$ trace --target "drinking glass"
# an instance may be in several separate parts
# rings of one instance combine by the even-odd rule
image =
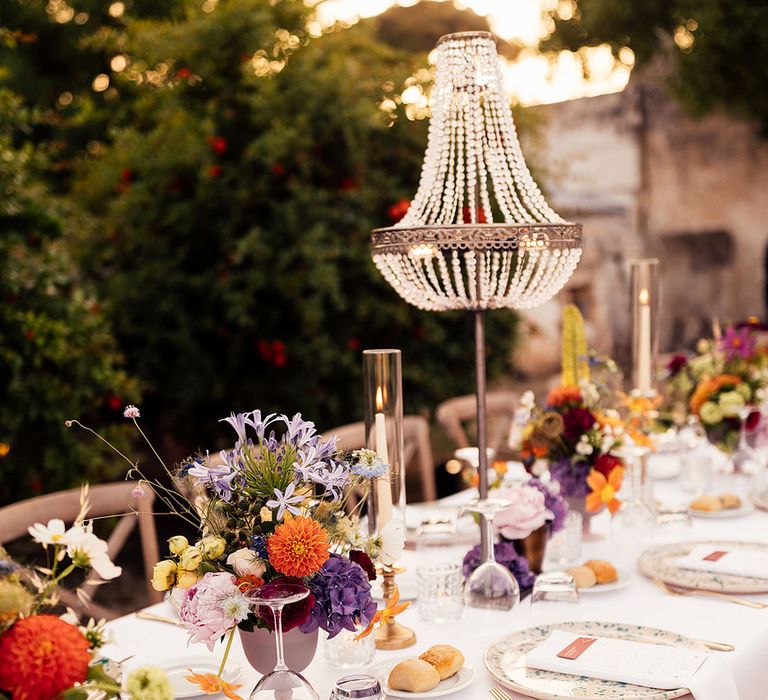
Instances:
[[[536,624],[545,624],[564,620],[572,617],[575,610],[575,605],[580,602],[580,597],[573,577],[564,571],[541,573],[535,581],[531,595],[531,613]]]
[[[464,582],[461,566],[455,562],[451,564],[438,564],[426,565],[418,567],[416,572],[418,589],[417,601],[419,614],[425,621],[436,622],[452,622],[458,620],[461,616],[463,608],[463,596]]]
[[[337,680],[331,693],[330,700],[351,700],[355,699],[376,700],[384,700],[385,696],[383,692],[379,681],[375,677],[362,674],[355,674],[342,677]]]
[[[336,636],[325,640],[323,649],[325,660],[332,666],[340,668],[362,668],[371,663],[375,654],[375,635],[370,634],[360,639],[355,639],[360,632],[343,629]]]
[[[520,590],[516,579],[508,569],[495,561],[493,519],[497,513],[511,506],[510,501],[496,498],[485,499],[475,499],[466,505],[463,510],[480,515],[486,529],[487,550],[482,552],[482,562],[465,582],[465,602],[468,607],[510,610],[520,603]]]
[[[580,560],[583,530],[583,518],[581,514],[575,511],[569,511],[567,515],[562,529],[550,536],[546,546],[545,557],[545,569],[560,569],[568,565],[572,565]]]
[[[760,455],[748,444],[746,432],[746,423],[748,418],[752,412],[758,409],[753,406],[744,406],[739,409],[738,416],[740,420],[740,429],[738,446],[732,457],[732,461],[734,469],[734,474],[741,474],[749,476],[758,475],[761,469],[762,463]]]
[[[270,607],[274,621],[274,631],[277,661],[274,670],[261,678],[250,695],[250,700],[319,700],[317,693],[308,681],[300,674],[289,669],[284,660],[282,617],[283,608],[287,605],[301,601],[308,596],[309,590],[303,585],[288,582],[272,587],[272,592],[265,592],[263,587],[249,592],[249,597],[255,605]]]

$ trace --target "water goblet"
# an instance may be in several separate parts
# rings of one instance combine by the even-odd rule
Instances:
[[[266,593],[264,587],[250,591],[249,597],[253,604],[270,608],[274,622],[274,631],[276,650],[276,664],[273,671],[262,677],[250,695],[249,700],[319,700],[317,693],[308,681],[300,674],[288,668],[284,659],[282,616],[283,608],[287,605],[301,601],[308,596],[309,590],[302,584],[287,582],[278,586],[270,586],[270,591]]]
[[[487,547],[482,553],[482,561],[466,581],[465,588],[465,602],[468,607],[510,610],[520,603],[520,588],[512,572],[495,560],[493,519],[497,513],[510,507],[511,503],[506,500],[494,498],[485,499],[475,499],[467,504],[462,510],[480,515],[481,524],[485,527]]]

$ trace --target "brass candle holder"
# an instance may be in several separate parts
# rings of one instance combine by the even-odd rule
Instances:
[[[388,650],[397,650],[409,647],[416,643],[416,636],[415,631],[401,624],[393,616],[388,619],[386,623],[378,627],[375,632],[375,644],[377,649]],[[382,587],[385,606],[390,607],[397,602],[397,595],[398,589],[395,580],[396,573],[402,573],[405,569],[399,568],[387,567],[379,570],[383,577]]]

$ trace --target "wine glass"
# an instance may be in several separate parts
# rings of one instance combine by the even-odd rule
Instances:
[[[317,693],[308,681],[300,674],[289,669],[284,660],[282,617],[283,608],[287,605],[301,601],[308,596],[309,590],[302,584],[287,582],[277,586],[272,585],[268,593],[262,588],[256,589],[248,594],[254,604],[269,607],[273,615],[276,651],[276,665],[272,672],[262,677],[250,695],[249,700],[319,700]]]
[[[475,499],[466,504],[462,512],[472,512],[481,516],[481,522],[486,529],[487,548],[482,554],[482,562],[466,581],[465,588],[465,602],[468,607],[510,610],[520,603],[520,590],[516,578],[508,569],[495,561],[493,519],[497,513],[511,507],[511,501],[494,498],[485,499]]]
[[[740,420],[740,425],[739,440],[737,448],[732,457],[732,461],[734,469],[734,474],[755,475],[760,471],[761,461],[759,454],[747,443],[746,425],[747,420],[751,413],[757,409],[753,406],[744,406],[739,409],[738,416]]]

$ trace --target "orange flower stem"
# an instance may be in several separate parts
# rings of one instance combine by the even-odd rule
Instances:
[[[222,660],[221,664],[218,671],[218,677],[221,678],[229,655],[236,627],[233,627],[230,633]]]

